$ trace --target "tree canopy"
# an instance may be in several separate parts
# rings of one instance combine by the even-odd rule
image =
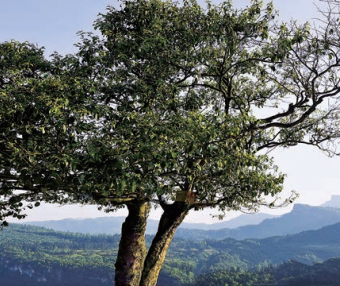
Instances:
[[[222,211],[246,209],[255,210],[261,205],[275,206],[276,195],[282,191],[284,175],[279,172],[267,151],[276,147],[288,147],[300,144],[314,145],[332,154],[336,154],[336,145],[339,135],[338,105],[339,79],[337,72],[339,67],[338,22],[331,12],[325,14],[325,24],[320,28],[312,30],[309,24],[301,25],[276,22],[272,2],[263,7],[262,1],[252,1],[248,7],[237,11],[229,0],[216,5],[207,2],[205,9],[193,0],[180,3],[155,0],[123,1],[119,10],[109,6],[93,25],[99,34],[80,32],[77,54],[64,56],[53,54],[50,60],[43,57],[43,50],[28,43],[8,42],[0,44],[0,181],[1,191],[0,218],[4,223],[7,216],[24,217],[22,210],[26,207],[38,206],[41,201],[61,203],[74,202],[97,204],[109,211],[126,205],[130,212],[122,234],[139,231],[138,237],[142,239],[150,203],[159,204],[164,210],[158,233],[146,259],[144,249],[137,260],[148,269],[157,263],[153,259],[165,255],[175,230],[190,209],[215,207]],[[150,285],[144,272],[141,285]],[[275,197],[270,202],[264,201],[267,195]],[[142,240],[137,243],[139,249],[146,243]],[[158,264],[158,274],[163,257]]]

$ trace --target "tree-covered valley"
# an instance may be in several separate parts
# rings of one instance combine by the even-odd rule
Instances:
[[[307,231],[292,235],[271,237],[263,239],[253,239],[237,240],[229,238],[221,240],[194,240],[175,238],[172,243],[157,285],[258,285],[271,283],[275,285],[339,285],[334,283],[340,279],[340,258],[340,243],[338,239],[340,235],[340,223],[317,230]],[[0,232],[0,285],[114,285],[114,280],[112,268],[118,251],[119,235],[94,235],[55,231],[50,229],[34,226],[13,224]],[[152,236],[148,235],[146,239],[148,247],[152,240]]]

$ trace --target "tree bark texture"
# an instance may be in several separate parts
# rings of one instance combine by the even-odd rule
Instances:
[[[144,201],[135,201],[128,204],[127,205],[129,213],[125,221],[122,226],[121,240],[120,241],[118,254],[115,265],[115,286],[136,286],[140,283],[143,266],[146,255],[145,234],[147,220],[150,208],[149,204]]]
[[[168,250],[177,228],[181,223],[183,221],[189,210],[188,203],[186,202],[179,202],[177,201],[171,205],[164,206],[164,212],[160,220],[158,230],[148,252],[148,254],[145,260],[140,286],[154,286],[157,284],[158,276],[165,259],[166,254]]]

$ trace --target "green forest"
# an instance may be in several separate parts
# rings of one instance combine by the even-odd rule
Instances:
[[[340,224],[336,224],[317,231],[308,231],[294,235],[261,239],[233,240],[235,239],[193,241],[194,240],[174,239],[159,278],[157,285],[189,286],[208,285],[216,286],[224,285],[340,285],[340,259],[331,256],[337,253],[340,258],[340,245],[337,239],[340,229]],[[33,226],[14,224],[0,232],[0,285],[114,285],[114,274],[113,267],[117,254],[120,235],[94,235],[66,232],[60,232],[45,228]],[[146,236],[147,246],[151,244],[152,236]]]

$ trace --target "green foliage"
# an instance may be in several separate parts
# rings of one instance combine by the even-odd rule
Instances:
[[[77,91],[80,87],[74,77],[70,77],[58,61],[47,61],[43,56],[43,50],[29,43],[12,42],[0,43],[0,162],[1,169],[0,180],[1,191],[0,218],[3,221],[7,215],[23,219],[22,209],[38,207],[41,201],[61,203],[68,200],[66,194],[72,195],[72,187],[70,187],[70,167],[78,160],[74,153],[80,146],[75,134],[82,131],[75,122],[88,106],[80,98],[84,95]]]
[[[339,64],[328,54],[338,47],[330,41],[322,45],[327,35],[311,33],[308,25],[299,27],[274,23],[275,14],[271,3],[262,8],[262,2],[256,1],[243,10],[235,10],[229,1],[216,5],[209,3],[205,9],[194,1],[185,1],[180,6],[174,2],[144,1],[123,1],[120,10],[108,6],[106,14],[101,14],[94,26],[102,35],[80,32],[79,51],[74,55],[61,56],[55,53],[49,61],[43,57],[43,50],[27,43],[7,42],[1,44],[0,66],[1,122],[1,189],[4,196],[2,207],[2,218],[12,215],[21,218],[22,201],[39,201],[96,203],[110,210],[135,199],[160,203],[174,199],[179,190],[194,194],[191,208],[218,207],[221,211],[244,208],[252,210],[265,203],[262,198],[267,195],[274,196],[281,191],[284,178],[267,155],[259,154],[259,150],[280,146],[290,146],[302,143],[316,145],[329,151],[322,143],[338,138],[336,109],[331,105],[327,107],[320,104],[326,99],[335,100],[338,94],[335,70]],[[331,23],[326,32],[330,35],[335,28]],[[20,194],[12,190],[23,190]]]
[[[19,215],[23,200],[62,202],[68,201],[93,202],[112,209],[136,198],[147,201],[154,200],[157,195],[166,200],[173,199],[179,190],[195,193],[193,207],[217,206],[222,210],[246,208],[256,209],[265,195],[274,195],[282,190],[283,175],[278,173],[269,156],[257,154],[258,150],[273,146],[299,143],[296,127],[305,130],[300,125],[308,116],[299,113],[300,105],[295,108],[296,112],[286,112],[265,118],[260,118],[254,110],[292,96],[291,92],[267,83],[284,79],[283,72],[291,68],[288,57],[294,55],[294,47],[309,38],[305,26],[291,31],[285,24],[275,33],[270,31],[274,16],[272,4],[261,10],[262,2],[254,1],[248,8],[238,11],[227,1],[219,5],[209,4],[205,10],[194,1],[184,1],[181,7],[174,2],[148,1],[124,1],[120,10],[110,7],[96,21],[94,27],[100,31],[101,37],[80,32],[79,53],[63,57],[55,53],[50,61],[43,58],[42,50],[27,43],[2,43],[1,67],[2,143],[3,147],[1,184],[5,200],[3,207],[3,218],[9,215]],[[308,108],[308,114],[318,107],[316,102]],[[281,67],[282,72],[273,73],[273,67]],[[15,211],[6,212],[8,205],[12,206]],[[16,189],[24,193],[12,193]]]
[[[262,195],[275,194],[282,189],[283,176],[276,173],[271,161],[267,156],[255,154],[257,148],[248,141],[247,134],[255,119],[251,113],[239,112],[238,107],[242,94],[233,86],[235,99],[225,99],[229,86],[224,83],[235,76],[235,85],[238,81],[237,77],[250,72],[243,66],[256,67],[261,61],[253,60],[253,51],[247,51],[245,46],[257,45],[249,39],[260,37],[259,26],[264,27],[272,12],[270,5],[262,16],[259,3],[255,3],[248,11],[233,14],[230,2],[218,6],[210,5],[206,11],[193,1],[185,1],[180,8],[173,2],[150,1],[125,1],[119,11],[112,7],[95,22],[95,28],[101,31],[103,38],[81,33],[82,40],[79,44],[79,65],[95,78],[93,101],[99,104],[105,104],[104,113],[97,128],[98,136],[91,138],[103,148],[94,149],[103,167],[90,167],[92,176],[100,180],[102,187],[99,195],[118,197],[128,196],[132,193],[151,201],[157,195],[170,199],[175,197],[178,190],[195,193],[196,207],[217,206],[223,209],[255,208]],[[230,102],[230,108],[226,109],[226,100]],[[237,52],[242,45],[242,55]],[[260,43],[258,49],[265,48]],[[240,70],[240,75],[235,75]]]
[[[242,271],[236,270],[232,270],[228,271],[220,271],[214,272],[207,274],[203,274],[197,277],[194,283],[189,285],[196,286],[241,286],[264,285],[276,285],[271,273],[259,272],[260,273]]]
[[[238,271],[234,270],[228,271],[220,271],[206,274],[202,274],[198,276],[194,283],[188,284],[193,286],[206,285],[218,286],[233,285],[250,285],[248,286],[257,285],[283,285],[288,286],[311,285],[315,286],[320,285],[340,285],[339,281],[340,275],[339,276],[340,258],[333,258],[322,263],[318,263],[311,266],[306,265],[293,261],[289,261],[278,266],[265,268],[260,271],[252,272]]]
[[[335,99],[337,95],[335,71],[338,64],[326,52],[337,48],[332,42],[322,45],[323,35],[314,36],[307,25],[299,27],[282,24],[277,27],[274,21],[275,14],[271,3],[263,9],[261,1],[253,1],[250,6],[242,10],[235,10],[229,1],[216,5],[209,3],[205,9],[193,1],[184,1],[181,6],[173,2],[145,1],[124,1],[120,9],[108,7],[106,14],[101,14],[93,26],[100,31],[101,36],[80,32],[79,51],[74,55],[61,56],[55,53],[49,61],[43,57],[43,50],[27,43],[7,42],[1,44],[0,66],[1,122],[1,188],[3,196],[2,217],[13,215],[21,217],[22,201],[38,201],[97,203],[110,209],[135,199],[158,202],[174,199],[178,190],[194,193],[191,208],[218,207],[221,211],[244,208],[253,210],[263,203],[263,196],[270,195],[274,196],[282,190],[283,178],[267,155],[259,154],[259,150],[279,146],[290,146],[302,143],[317,145],[338,137],[336,110],[330,105],[325,110],[321,103],[326,98]],[[330,79],[335,80],[334,85],[329,86]],[[284,111],[276,112],[278,106]],[[12,190],[23,190],[20,194]],[[161,201],[155,201],[157,195]]]

